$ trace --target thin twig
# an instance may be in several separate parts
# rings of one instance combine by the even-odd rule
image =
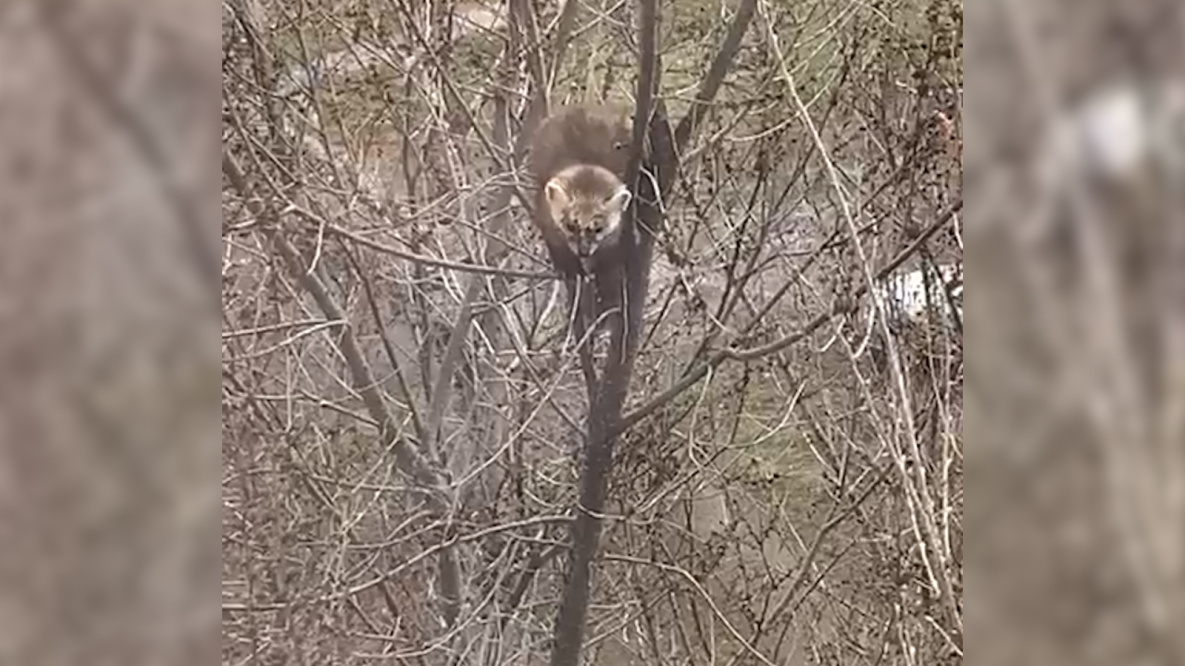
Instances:
[[[623,432],[654,413],[683,392],[694,385],[719,364],[728,359],[751,360],[780,351],[804,339],[838,314],[832,310],[820,314],[811,320],[800,330],[765,346],[747,350],[724,349],[715,352],[689,372],[673,386],[624,416],[619,426],[619,432]],[[916,253],[925,242],[944,225],[951,221],[963,205],[960,197],[912,243],[876,273],[876,279],[880,280],[886,278],[898,267]],[[853,294],[857,298],[865,292],[867,286],[861,285]]]

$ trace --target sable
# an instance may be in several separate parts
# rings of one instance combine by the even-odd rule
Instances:
[[[529,166],[537,189],[533,222],[540,232],[557,269],[567,277],[593,273],[618,258],[616,248],[620,245],[623,214],[631,199],[631,194],[621,179],[626,167],[630,130],[622,111],[610,106],[587,107],[579,106],[559,110],[544,121],[532,139]]]

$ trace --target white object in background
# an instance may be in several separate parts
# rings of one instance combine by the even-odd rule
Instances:
[[[926,277],[921,268],[894,275],[886,279],[881,287],[881,294],[885,301],[890,317],[899,316],[907,320],[918,322],[926,316],[927,300],[925,286]],[[948,312],[948,302],[946,292],[946,285],[955,282],[951,289],[956,311],[960,321],[963,315],[962,304],[962,292],[961,267],[953,264],[937,265],[937,275],[931,273],[929,303],[943,313]]]
[[[1185,179],[1185,85],[1170,79],[1155,81],[1127,81],[1110,84],[1054,116],[1033,157],[1034,179],[1039,188],[1036,206],[1030,210],[1030,221],[1017,229],[1021,245],[1036,248],[1056,238],[1076,217],[1060,213],[1067,201],[1101,186],[1103,190],[1128,187],[1149,175],[1148,169],[1158,170],[1178,179]]]
[[[1111,86],[1093,95],[1054,118],[1039,155],[1045,186],[1059,189],[1072,177],[1099,178],[1106,180],[1121,180],[1134,174],[1147,162],[1178,164],[1185,149],[1185,86],[1167,80],[1153,86],[1142,86],[1134,82]]]

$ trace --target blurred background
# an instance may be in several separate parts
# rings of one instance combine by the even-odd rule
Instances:
[[[971,190],[967,236],[977,285],[967,314],[974,337],[968,397],[968,463],[975,501],[968,504],[969,631],[981,637],[984,656],[1003,663],[1182,663],[1184,640],[1177,630],[1185,620],[1185,172],[1185,80],[1182,68],[1183,7],[1179,2],[1037,2],[984,2],[972,9],[967,35],[971,85],[965,110],[967,186]]]
[[[216,144],[218,91],[216,15],[204,2],[7,2],[0,4],[0,229],[0,591],[0,664],[178,664],[216,659],[219,489],[216,278],[218,269]]]

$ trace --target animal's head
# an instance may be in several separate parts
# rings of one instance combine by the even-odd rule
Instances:
[[[588,258],[605,243],[615,239],[621,227],[622,216],[631,199],[631,194],[621,181],[609,171],[597,167],[579,166],[564,171],[546,183],[546,199],[552,219],[564,232],[574,253],[581,258]]]

